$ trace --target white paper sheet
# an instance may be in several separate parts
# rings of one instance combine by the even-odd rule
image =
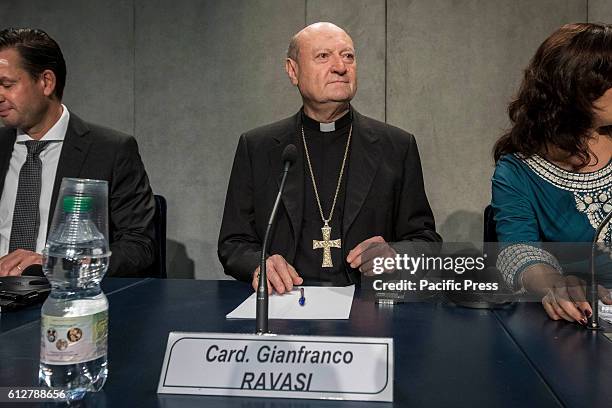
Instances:
[[[313,319],[317,320],[334,319],[349,319],[355,289],[353,285],[344,287],[314,287],[308,286],[304,287],[305,306],[300,306],[299,302],[300,294],[299,288],[295,288],[292,292],[279,295],[275,293],[269,297],[269,319]],[[228,319],[255,319],[256,309],[256,293],[255,292],[225,317]]]

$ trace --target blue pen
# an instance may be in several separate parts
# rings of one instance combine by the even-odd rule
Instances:
[[[304,294],[304,288],[300,288],[300,293],[299,304],[300,306],[304,306],[306,300]]]

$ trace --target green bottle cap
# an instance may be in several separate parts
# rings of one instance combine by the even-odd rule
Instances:
[[[89,196],[65,196],[63,200],[63,208],[65,212],[70,213],[78,213],[89,212],[92,207],[93,198]]]

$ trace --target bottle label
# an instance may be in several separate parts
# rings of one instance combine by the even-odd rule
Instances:
[[[95,314],[75,317],[62,317],[42,315],[41,322],[41,362],[46,364],[63,365],[77,364],[95,360],[107,354],[108,309]]]

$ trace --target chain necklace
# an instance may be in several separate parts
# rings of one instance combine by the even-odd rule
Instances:
[[[328,268],[333,266],[331,254],[331,248],[341,248],[341,239],[331,239],[331,228],[329,225],[333,216],[341,184],[350,144],[352,132],[352,124],[351,124],[341,167],[335,192],[331,209],[328,218],[324,216],[311,162],[305,137],[303,124],[301,127],[301,134],[314,191],[320,215],[324,225],[321,229],[322,233],[322,240],[313,240],[313,250],[318,249],[323,249],[323,254],[322,267]]]

